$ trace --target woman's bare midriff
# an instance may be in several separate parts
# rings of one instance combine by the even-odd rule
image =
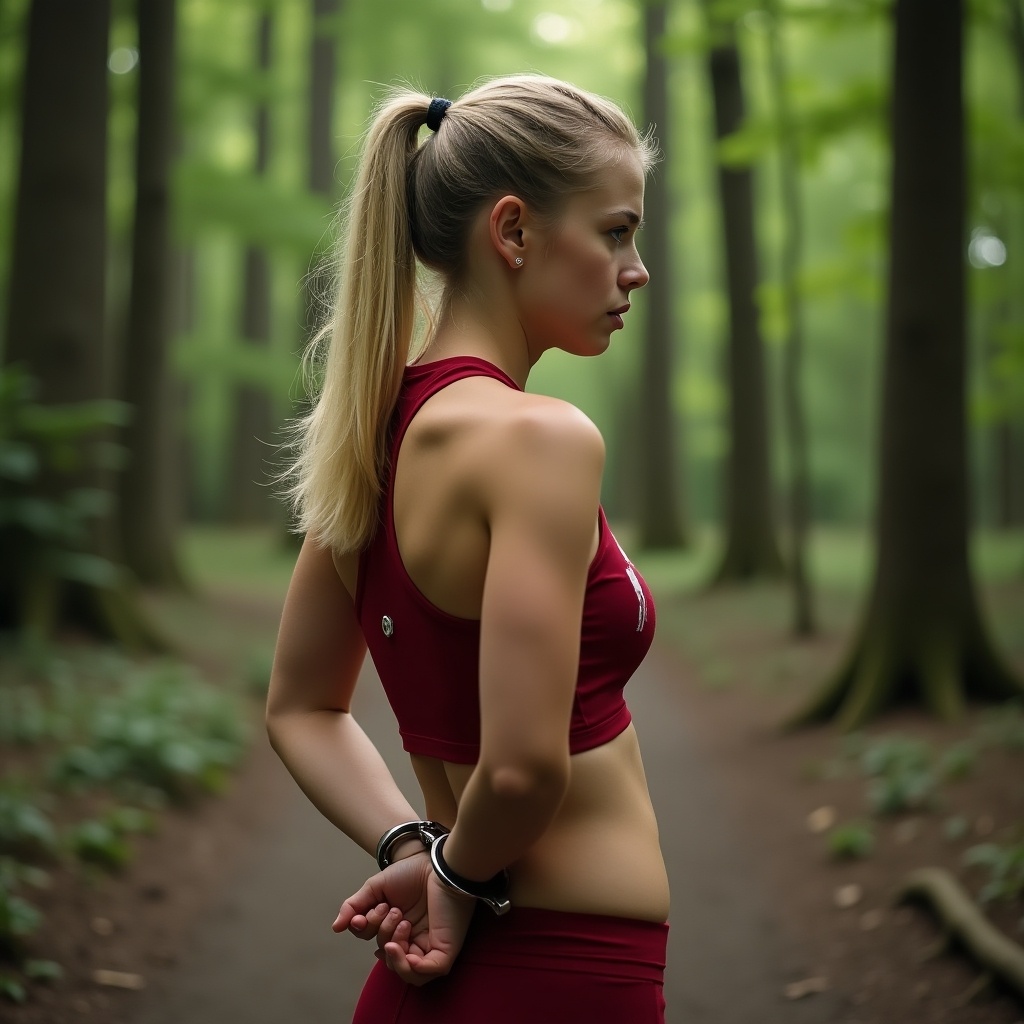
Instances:
[[[632,724],[611,742],[572,757],[569,790],[553,822],[538,842],[510,868],[513,905],[624,917],[661,922],[669,917],[669,886],[635,731]],[[474,767],[413,755],[413,766],[423,792],[427,816],[450,823]]]

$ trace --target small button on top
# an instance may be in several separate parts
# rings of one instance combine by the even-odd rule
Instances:
[[[390,616],[384,615],[381,621],[381,625],[382,631],[385,636],[390,638],[393,634],[394,630],[394,623]]]

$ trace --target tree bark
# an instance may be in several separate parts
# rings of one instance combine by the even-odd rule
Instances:
[[[231,456],[228,468],[227,512],[229,521],[240,524],[258,524],[270,522],[276,514],[268,484],[273,426],[273,408],[267,388],[247,381],[237,386],[235,394]],[[245,344],[262,349],[269,347],[271,322],[271,273],[266,253],[258,247],[248,246],[245,251],[241,321],[241,336]],[[268,105],[262,102],[256,113],[256,173],[265,174],[268,165],[270,138]],[[257,65],[265,73],[271,66],[272,17],[268,12],[259,16]]]
[[[119,519],[126,563],[142,583],[180,588],[184,582],[175,551],[175,537],[180,516],[181,490],[174,398],[178,388],[168,373],[168,351],[171,337],[172,297],[170,222],[170,170],[175,137],[174,97],[176,17],[175,0],[138,0],[139,76],[135,214],[127,342],[123,355],[123,397],[133,408],[133,417],[124,434],[130,460],[120,479]]]
[[[806,555],[810,525],[810,474],[807,431],[801,385],[803,365],[803,313],[799,287],[799,275],[802,259],[803,223],[800,187],[799,152],[795,126],[789,104],[777,0],[769,0],[770,28],[769,32],[770,66],[779,126],[779,161],[784,227],[780,270],[786,315],[786,328],[782,363],[783,407],[789,453],[789,478],[790,572],[793,596],[793,631],[797,636],[808,637],[816,631],[812,591],[806,564]]]
[[[962,1],[897,0],[895,11],[895,64],[892,119],[893,156],[889,278],[883,389],[876,566],[865,615],[845,664],[792,723],[797,724],[836,716],[844,728],[858,728],[898,699],[908,699],[947,720],[959,716],[967,699],[996,700],[1024,695],[1024,688],[998,656],[988,636],[976,598],[968,560],[968,489],[966,429],[965,196],[964,112],[962,95],[963,19]]]
[[[73,5],[53,0],[35,0],[29,13],[26,61],[22,89],[21,151],[13,238],[5,363],[23,365],[38,386],[36,401],[49,406],[78,405],[108,396],[104,370],[107,133],[109,0],[81,0]],[[29,639],[46,640],[59,625],[70,625],[138,647],[156,640],[125,585],[70,580],[55,567],[53,541],[25,527],[6,526],[0,532],[0,623],[17,626]],[[73,491],[113,489],[102,468],[99,446],[108,438],[77,434],[67,459],[75,468],[58,474],[51,466],[36,483],[34,497],[53,506]],[[114,560],[110,515],[90,520],[78,554]]]
[[[657,127],[663,160],[648,182],[645,199],[644,258],[652,276],[645,295],[646,325],[642,357],[641,392],[639,410],[641,425],[639,455],[640,472],[639,543],[643,549],[665,549],[683,546],[687,540],[681,508],[677,452],[681,434],[672,409],[674,336],[671,300],[679,287],[674,274],[669,236],[671,209],[668,182],[670,130],[666,60],[660,49],[666,21],[666,0],[654,0],[644,6],[644,37],[646,64],[643,92],[644,119]]]
[[[717,165],[729,316],[729,330],[725,357],[727,386],[729,450],[724,473],[725,548],[711,582],[718,584],[781,576],[785,571],[776,540],[772,502],[769,416],[764,347],[756,298],[759,277],[755,225],[753,175],[750,168]],[[733,23],[715,16],[712,3],[708,3],[708,21],[717,38],[707,57],[712,92],[716,140],[724,139],[740,128],[746,115],[740,61]]]

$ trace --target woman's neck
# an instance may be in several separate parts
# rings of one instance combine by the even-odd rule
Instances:
[[[435,328],[418,362],[427,362],[458,356],[473,356],[491,363],[509,375],[523,389],[532,364],[523,329],[510,311],[504,315],[490,311],[482,316],[477,304],[462,297],[456,296],[447,301],[439,312]]]

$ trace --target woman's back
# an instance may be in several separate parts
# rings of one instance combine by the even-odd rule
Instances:
[[[507,440],[531,429],[557,447],[559,432],[580,433],[589,447],[601,442],[591,424],[573,407],[545,397],[524,394],[499,370],[480,360],[454,359],[466,377],[454,380],[413,408],[397,452],[393,476],[382,500],[393,502],[393,519],[386,508],[378,530],[394,532],[400,566],[385,557],[370,568],[390,576],[375,583],[388,610],[396,603],[395,593],[408,586],[443,615],[425,626],[450,646],[447,661],[456,676],[466,654],[474,661],[478,651],[455,651],[468,643],[466,625],[479,627],[486,590],[495,492],[513,480],[523,501],[556,500],[566,480],[546,478],[537,458],[517,466],[523,446]],[[621,681],[616,694],[594,694],[609,727],[593,736],[573,758],[569,786],[561,808],[544,836],[513,869],[512,897],[518,904],[664,921],[668,910],[668,888],[637,741],[621,698]],[[422,735],[431,716],[422,704],[451,702],[457,683],[428,657],[408,681],[398,653],[398,687],[415,689],[402,695],[419,707],[413,737],[405,737],[424,794],[427,816],[450,825],[479,753],[448,741],[434,758],[418,750],[435,750]],[[621,560],[619,590],[628,592],[629,605],[621,615],[631,632],[637,622],[633,587],[643,603],[641,626],[652,629],[637,577],[611,536],[602,536],[597,513],[586,540],[591,584],[596,555],[611,551],[611,559]],[[388,615],[387,631],[369,641],[379,667],[388,672],[382,652],[393,653],[401,636],[416,632],[408,617],[423,616],[425,601],[402,607],[407,619]],[[444,731],[459,737],[463,706],[478,714],[470,696],[457,694]],[[349,558],[338,565],[354,597],[363,594],[358,582],[359,559]],[[634,659],[620,669],[623,683],[647,649],[649,634]],[[392,697],[405,736],[410,727],[402,718],[402,697]],[[526,579],[523,600],[535,600],[535,590]],[[579,623],[564,623],[565,630],[579,635]],[[389,538],[379,536],[376,546],[386,551]],[[368,634],[381,618],[374,610]],[[406,426],[400,399],[399,423]],[[597,623],[603,633],[613,624]]]

